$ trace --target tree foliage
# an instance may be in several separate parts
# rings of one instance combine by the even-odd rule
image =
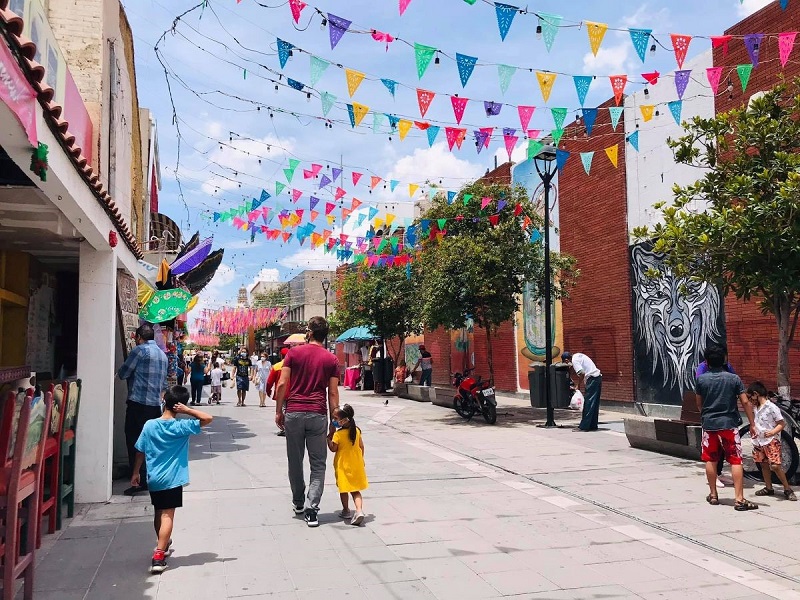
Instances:
[[[654,238],[655,250],[665,254],[667,263],[676,275],[708,281],[719,285],[723,291],[743,300],[759,299],[764,312],[774,314],[779,332],[779,348],[777,362],[777,380],[780,393],[789,394],[789,345],[794,337],[800,306],[800,142],[800,79],[789,83],[783,82],[760,97],[753,97],[749,105],[709,119],[697,117],[685,125],[686,135],[676,140],[668,140],[678,163],[707,169],[703,177],[691,185],[674,187],[674,203],[655,205],[662,210],[663,222],[651,228],[637,228],[633,234],[639,238]]]
[[[422,321],[415,307],[416,297],[414,279],[408,278],[405,266],[369,267],[363,264],[351,269],[334,283],[336,293],[335,312],[331,320],[331,327],[339,333],[351,327],[366,326],[374,326],[376,336],[387,340],[395,337],[404,338],[421,331]],[[392,356],[396,364],[402,349],[402,343],[397,350],[398,356]]]
[[[288,306],[290,303],[290,291],[288,283],[283,283],[264,293],[253,295],[252,304],[253,308],[279,308]]]
[[[533,286],[534,293],[542,294],[544,280],[544,251],[542,241],[532,242],[533,232],[542,230],[544,220],[529,199],[524,188],[476,182],[464,188],[452,205],[439,195],[424,216],[435,229],[444,228],[447,235],[424,240],[415,271],[419,278],[420,311],[427,327],[461,328],[469,318],[487,331],[490,377],[494,376],[491,338],[500,324],[513,318],[518,309],[523,288],[527,282]],[[551,252],[553,279],[552,293],[554,298],[566,297],[578,274],[573,258]],[[484,196],[495,199],[485,210],[481,210],[481,200]],[[498,201],[506,201],[506,207],[498,211]],[[491,215],[497,215],[497,225],[488,220]]]

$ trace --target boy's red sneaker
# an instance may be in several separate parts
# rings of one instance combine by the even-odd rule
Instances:
[[[151,568],[151,573],[157,574],[163,572],[167,568],[166,555],[164,551],[156,549],[153,554]]]

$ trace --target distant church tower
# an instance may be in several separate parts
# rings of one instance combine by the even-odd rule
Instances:
[[[248,307],[248,297],[246,288],[243,285],[238,292],[238,296],[237,305],[240,307]]]

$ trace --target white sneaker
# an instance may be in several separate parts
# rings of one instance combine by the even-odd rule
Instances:
[[[351,525],[356,526],[358,526],[362,524],[364,520],[364,516],[363,512],[356,512],[353,516],[351,521]]]
[[[352,512],[348,509],[347,511],[343,510],[336,514],[341,518],[344,519],[350,519],[352,516]]]
[[[719,489],[725,488],[726,487],[724,483],[718,478],[716,481],[716,487]]]

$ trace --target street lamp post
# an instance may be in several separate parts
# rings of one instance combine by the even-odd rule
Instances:
[[[328,292],[330,288],[330,280],[324,278],[321,283],[324,294],[324,316],[327,322],[328,314]],[[327,350],[328,347],[328,340],[326,335],[325,342],[325,346]]]
[[[552,277],[550,255],[550,193],[552,181],[556,173],[556,148],[551,145],[543,147],[534,159],[536,169],[542,181],[544,189],[544,304],[545,326],[545,354],[544,391],[546,402],[546,420],[545,427],[555,427],[554,412],[551,395],[550,366],[552,362]]]

